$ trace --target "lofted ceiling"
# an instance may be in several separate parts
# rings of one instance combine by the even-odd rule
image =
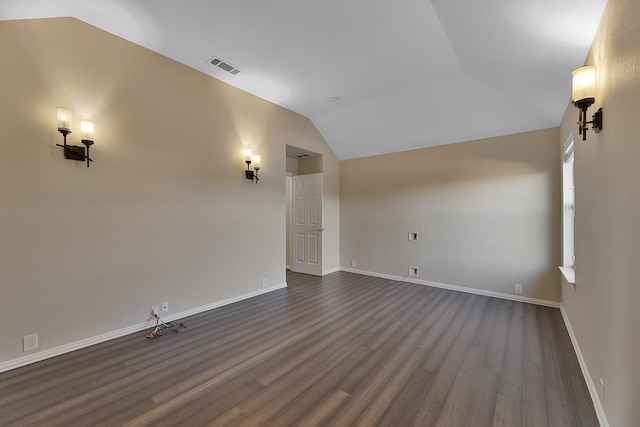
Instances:
[[[0,20],[72,16],[159,53],[241,89],[310,118],[340,160],[503,135],[558,126],[570,97],[570,72],[583,64],[607,0],[324,0],[187,0],[183,1],[155,0],[0,0]],[[208,62],[215,56],[241,71],[234,75]]]

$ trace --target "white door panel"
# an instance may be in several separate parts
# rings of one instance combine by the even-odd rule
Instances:
[[[321,276],[322,270],[322,173],[293,176],[293,195],[294,205],[292,222],[293,222],[294,245],[293,252],[295,254],[292,267],[293,271]]]

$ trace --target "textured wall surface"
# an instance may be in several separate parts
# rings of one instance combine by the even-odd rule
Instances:
[[[285,283],[285,144],[289,144],[323,154],[326,183],[325,223],[328,268],[338,268],[339,214],[339,162],[308,119],[236,89],[210,77],[74,19],[0,22],[0,94],[0,127],[3,133],[0,145],[0,320],[4,326],[0,331],[0,363],[27,355],[22,352],[22,336],[38,332],[40,352],[145,322],[152,304],[169,301],[171,315],[222,300],[262,290],[262,279],[275,286]],[[91,151],[94,162],[88,170],[83,163],[67,160],[55,143],[62,143],[55,117],[57,105],[73,109],[71,143],[79,144],[81,118],[95,121],[95,143]],[[263,165],[258,186],[244,179],[243,147],[247,146],[260,152]]]
[[[534,132],[352,160],[342,161],[341,212],[341,266],[348,267],[356,260],[357,269],[397,276],[408,276],[409,265],[419,267],[418,279],[514,295],[515,283],[523,285],[525,297],[559,302],[559,273],[558,269],[560,234],[560,161],[557,148],[558,132],[556,128]],[[418,232],[418,241],[408,241],[409,231]]]
[[[575,183],[576,205],[575,233],[576,255],[576,290],[572,291],[566,284],[562,288],[562,301],[575,334],[607,418],[611,426],[640,426],[640,317],[638,313],[640,266],[640,149],[637,127],[640,92],[640,4],[635,0],[609,1],[586,63],[596,66],[597,90],[596,104],[589,110],[589,116],[601,106],[604,112],[603,131],[597,135],[589,131],[587,142],[576,138],[575,157]],[[574,128],[578,114],[576,109],[570,105],[561,126],[561,140],[565,139]]]

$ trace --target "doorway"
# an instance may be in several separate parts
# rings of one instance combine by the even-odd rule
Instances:
[[[286,268],[296,272],[322,276],[322,256],[323,234],[322,208],[323,194],[322,155],[287,145],[286,150],[286,189],[287,193],[286,226]]]

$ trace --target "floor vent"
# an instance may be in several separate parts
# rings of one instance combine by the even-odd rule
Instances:
[[[228,62],[218,57],[215,56],[206,61],[213,65],[224,70],[229,73],[236,75],[243,71],[242,70],[234,66]]]

